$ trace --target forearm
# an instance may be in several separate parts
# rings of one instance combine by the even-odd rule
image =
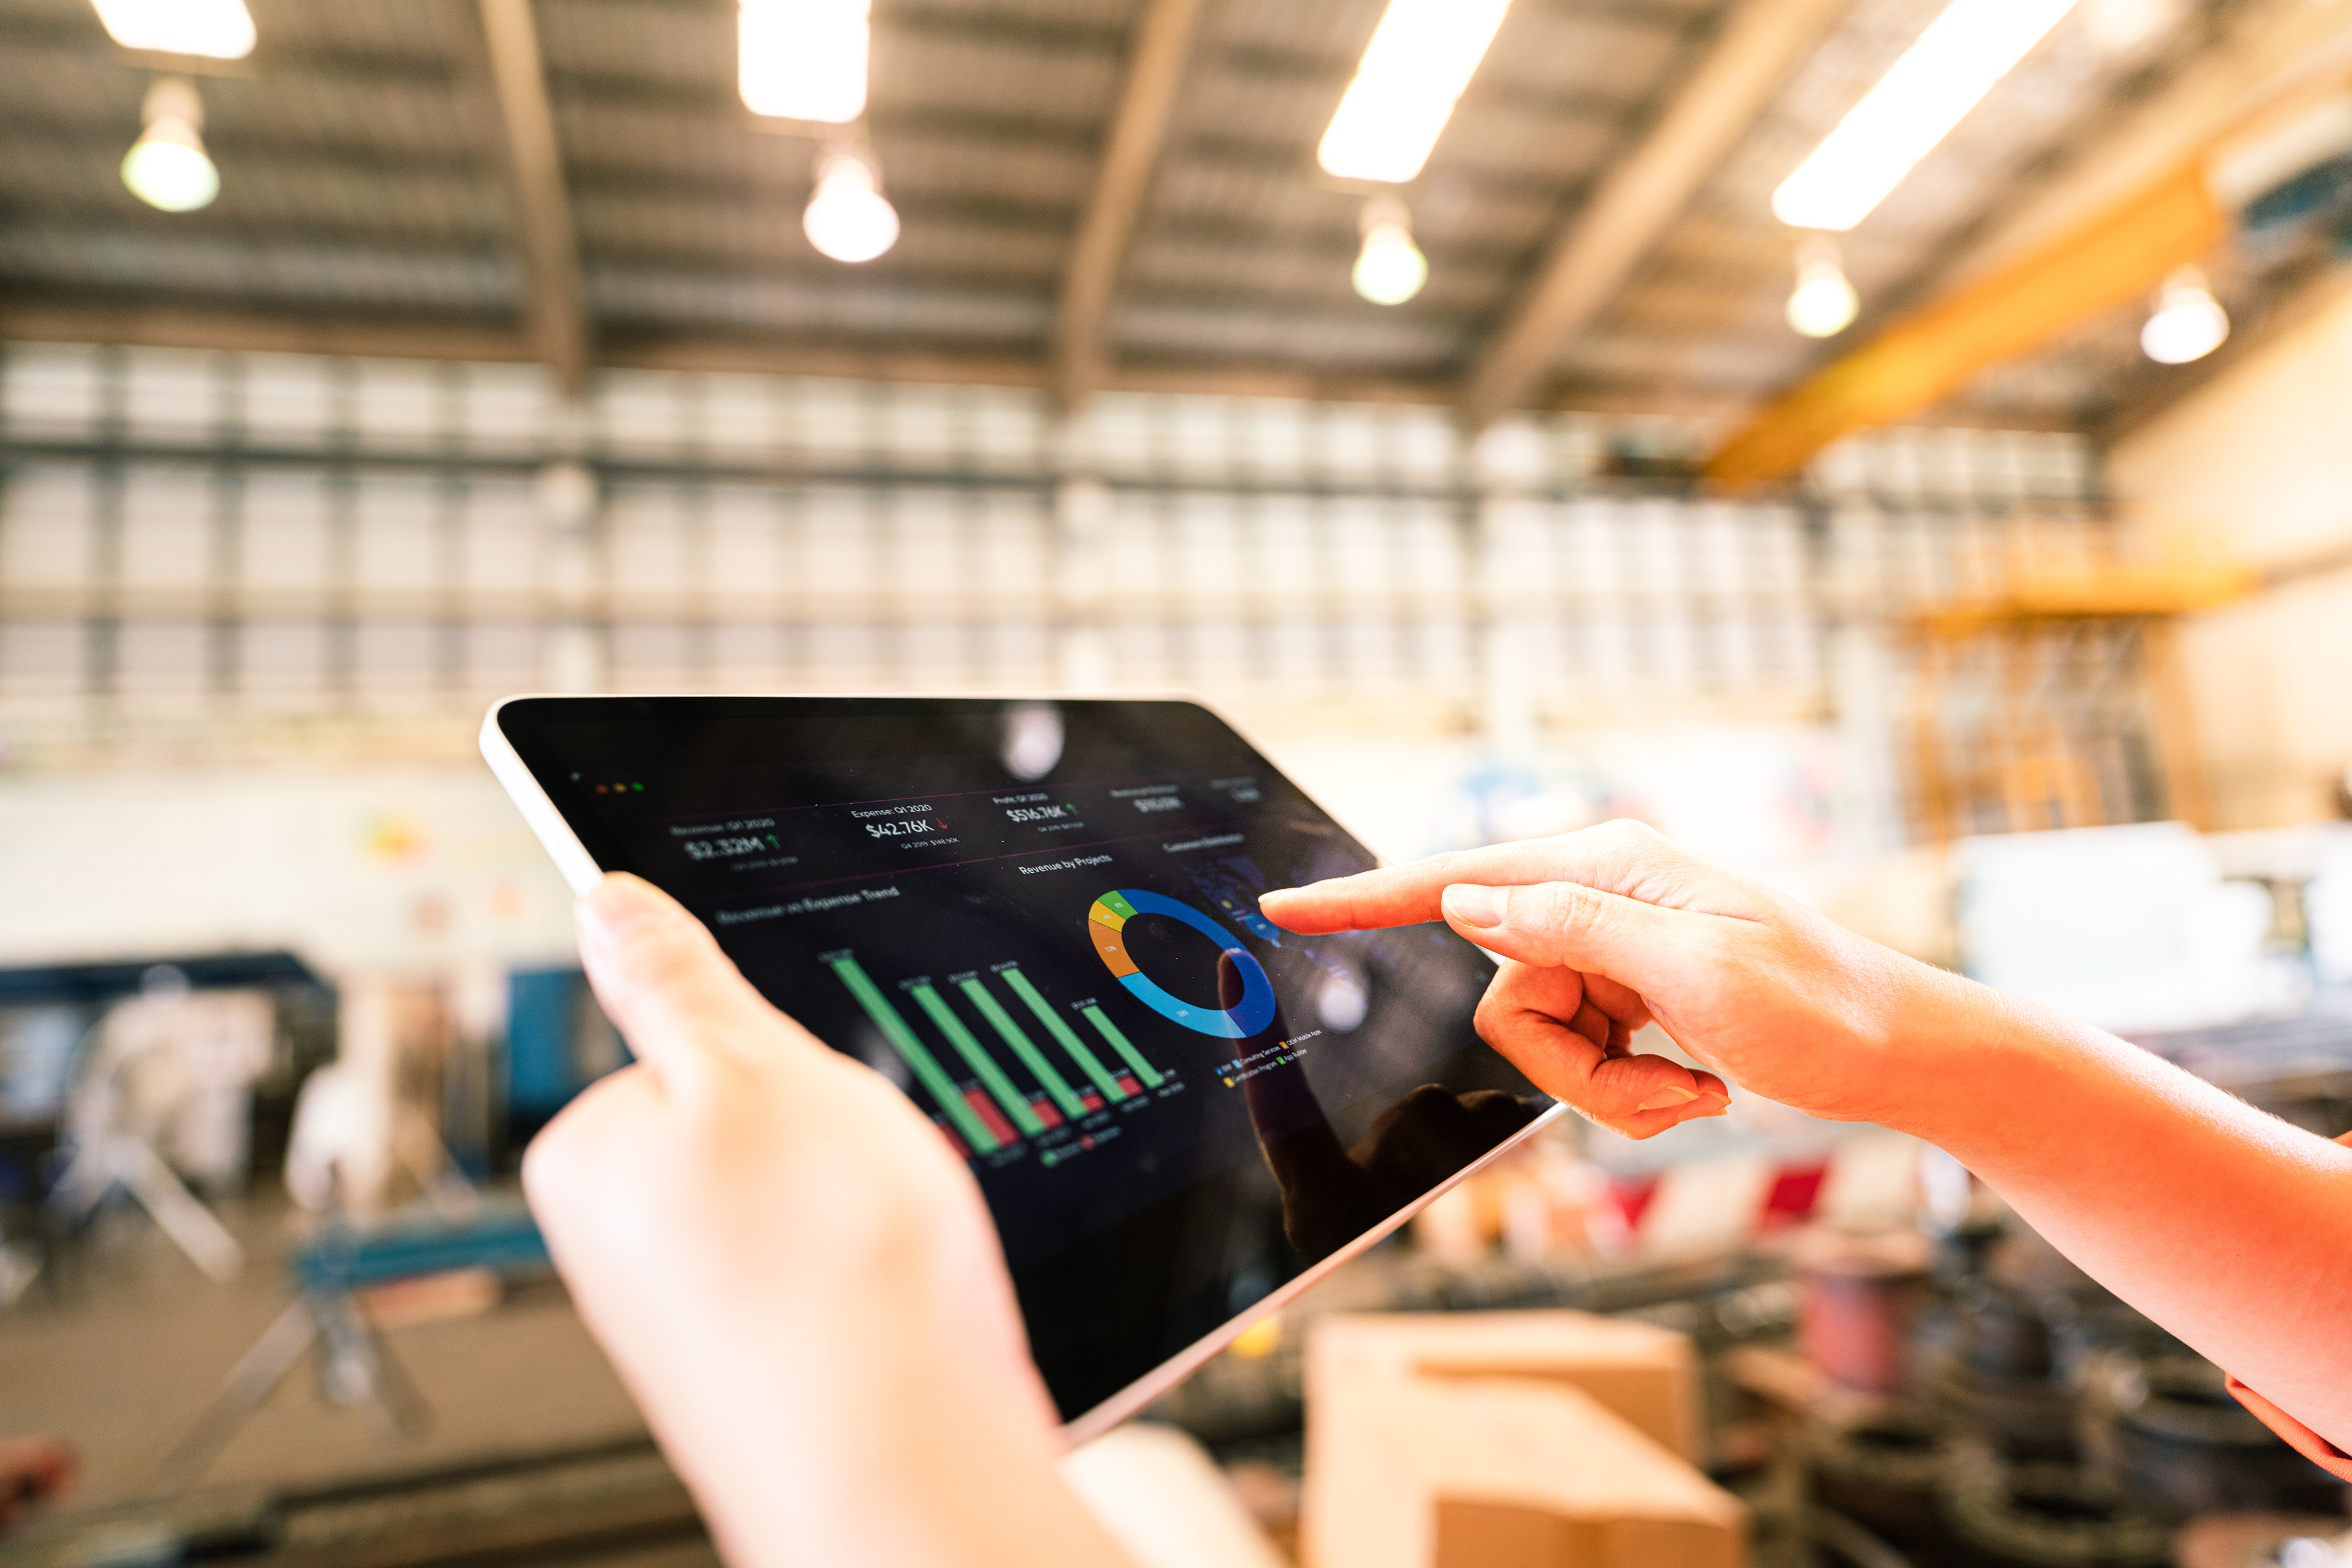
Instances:
[[[1901,1089],[1883,1121],[1943,1146],[2005,1197],[2025,1220],[2109,1289],[2340,1447],[2352,1447],[2352,1151],[2292,1127],[2147,1052],[2074,1020],[1947,976],[1922,989],[1902,1051]]]

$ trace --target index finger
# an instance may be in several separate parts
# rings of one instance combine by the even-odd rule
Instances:
[[[1679,891],[1666,874],[1683,854],[1645,824],[1622,820],[1561,836],[1433,855],[1414,862],[1268,893],[1259,901],[1265,917],[1296,933],[1312,935],[1423,923],[1442,919],[1441,896],[1445,886],[1464,883],[1499,887],[1568,881],[1652,903],[1674,903]]]

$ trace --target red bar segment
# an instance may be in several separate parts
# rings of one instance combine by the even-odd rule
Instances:
[[[941,1120],[933,1117],[933,1122],[952,1151],[959,1159],[968,1160],[971,1157],[970,1150],[961,1138]]]
[[[965,1102],[982,1120],[991,1133],[1003,1144],[1010,1145],[1019,1141],[1019,1134],[984,1089],[974,1087],[964,1092]]]
[[[1041,1096],[1030,1102],[1033,1112],[1044,1126],[1049,1129],[1061,1124],[1064,1119],[1049,1096]]]
[[[1141,1084],[1130,1075],[1120,1075],[1115,1081],[1118,1088],[1129,1096],[1139,1095],[1142,1092]]]

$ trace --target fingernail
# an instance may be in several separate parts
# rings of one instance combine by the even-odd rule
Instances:
[[[1700,1097],[1695,1090],[1675,1086],[1661,1089],[1637,1106],[1637,1111],[1643,1112],[1670,1108],[1685,1104]]]
[[[1446,886],[1442,895],[1442,908],[1448,919],[1466,926],[1486,928],[1500,925],[1505,920],[1507,900],[1507,890],[1469,883]]]
[[[575,902],[577,921],[601,942],[614,942],[659,912],[659,902],[649,886],[635,877],[608,873],[587,894]]]

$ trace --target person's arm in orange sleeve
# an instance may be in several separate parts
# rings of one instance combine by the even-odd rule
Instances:
[[[2352,1423],[2352,1150],[2297,1129],[2106,1033],[1869,943],[1779,893],[1681,850],[1638,824],[1616,823],[1559,838],[1456,854],[1265,895],[1267,917],[1306,934],[1444,920],[1504,960],[1479,1013],[1480,1032],[1544,1090],[1620,1131],[1642,1138],[1727,1104],[1726,1081],[1822,1117],[1877,1123],[1939,1144],[2004,1196],[2022,1218],[2115,1292],[2240,1379],[2250,1407],[2338,1474]],[[1629,1051],[1632,1030],[1653,1020],[1711,1072]]]

